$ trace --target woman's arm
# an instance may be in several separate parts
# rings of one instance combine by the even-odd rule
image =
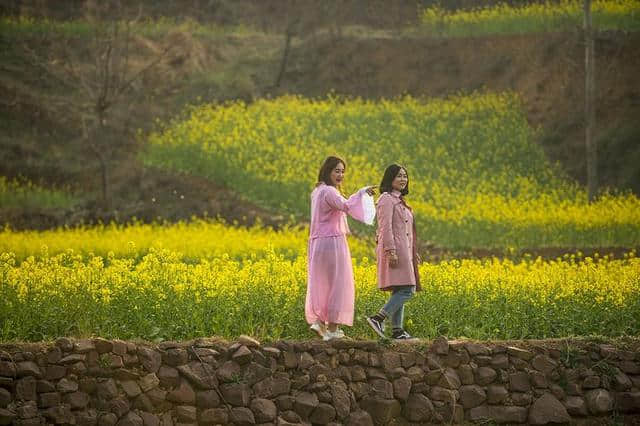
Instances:
[[[377,218],[378,216],[378,235],[382,242],[382,247],[385,252],[392,251],[395,253],[396,248],[393,231],[392,222],[394,206],[394,203],[390,196],[386,195],[382,195],[378,201]]]
[[[364,222],[366,214],[365,213],[363,201],[363,196],[368,193],[370,187],[366,187],[351,195],[348,200],[341,196],[335,188],[326,188],[325,200],[331,208],[345,212],[355,219]]]

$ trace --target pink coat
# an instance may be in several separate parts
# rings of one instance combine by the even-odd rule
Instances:
[[[385,192],[379,197],[376,209],[378,225],[376,237],[377,241],[376,253],[377,257],[378,287],[383,290],[392,290],[393,286],[417,285],[417,291],[420,287],[417,265],[416,244],[416,235],[413,214],[411,210],[400,196],[400,192],[394,191],[390,193]],[[398,265],[393,268],[389,266],[387,252],[395,249],[399,260]]]
[[[348,246],[346,236],[349,232],[346,218],[347,214],[358,220],[363,221],[365,217],[365,211],[363,205],[363,197],[366,193],[366,187],[346,199],[342,196],[335,187],[321,184],[313,190],[311,197],[311,218],[308,254],[308,282],[305,306],[306,321],[310,324],[318,322],[343,324],[351,326],[353,323],[355,290],[351,256]]]

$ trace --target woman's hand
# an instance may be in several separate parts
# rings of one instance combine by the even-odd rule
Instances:
[[[391,268],[395,268],[398,264],[399,263],[397,254],[395,250],[391,250],[387,252],[387,257],[389,265]]]
[[[369,186],[368,188],[367,186],[366,192],[369,196],[373,196],[375,193],[375,186]]]

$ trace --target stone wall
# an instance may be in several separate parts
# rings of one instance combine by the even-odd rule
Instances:
[[[0,424],[35,425],[44,423],[90,425],[263,424],[296,424],[301,423],[363,425],[397,423],[459,423],[465,421],[543,424],[587,417],[640,413],[640,351],[621,350],[609,345],[586,344],[581,346],[555,344],[516,346],[448,341],[442,337],[430,343],[387,346],[368,341],[300,342],[278,342],[264,346],[250,338],[241,337],[236,343],[204,338],[189,342],[153,345],[101,339],[81,340],[59,339],[51,345],[4,345],[0,347]]]

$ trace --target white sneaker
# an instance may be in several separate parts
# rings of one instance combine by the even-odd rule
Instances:
[[[323,338],[324,341],[331,341],[329,340],[344,338],[345,336],[344,332],[341,330],[337,330],[334,332],[327,330]]]
[[[310,329],[316,332],[319,336],[324,338],[325,335],[327,331],[326,326],[325,324],[318,322],[316,322],[310,326]]]

